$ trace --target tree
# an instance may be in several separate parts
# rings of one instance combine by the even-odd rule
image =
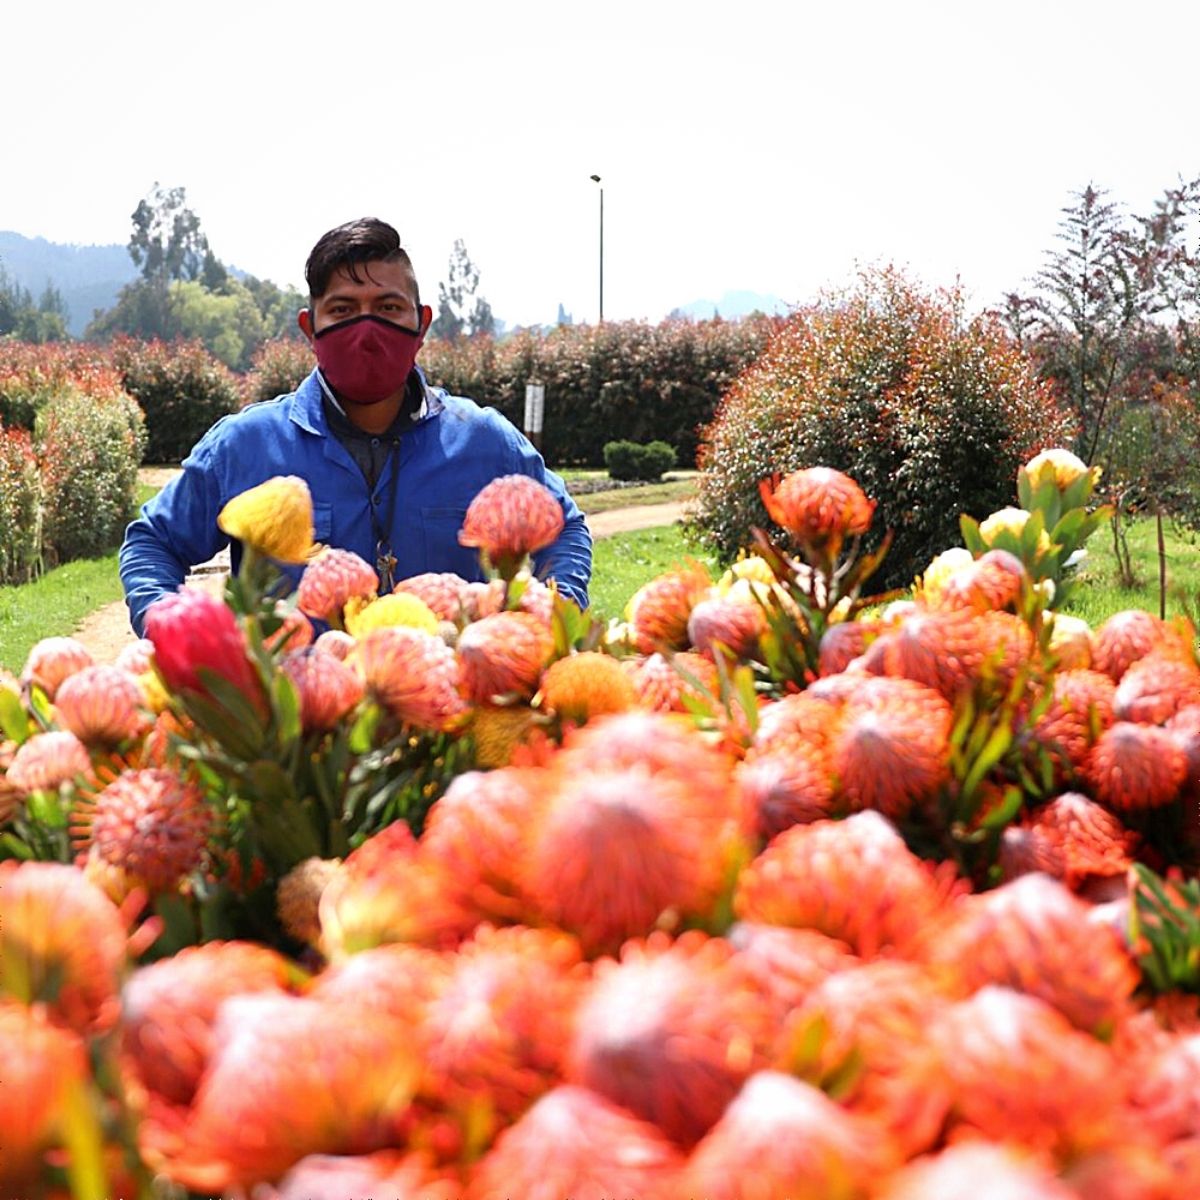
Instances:
[[[459,338],[493,334],[496,322],[490,305],[485,298],[477,294],[480,278],[479,271],[470,258],[462,239],[456,239],[448,266],[448,279],[438,284],[438,315],[429,329],[433,337],[453,341]]]
[[[133,229],[129,244],[131,257],[146,281],[196,280],[204,270],[209,252],[207,237],[201,231],[199,218],[186,204],[186,193],[184,187],[164,188],[156,181],[149,195],[140,201],[132,215]]]
[[[35,303],[31,292],[9,276],[0,264],[0,336],[10,335],[18,340],[36,344],[69,340],[66,323],[67,311],[61,295],[53,285],[48,282],[39,301]]]

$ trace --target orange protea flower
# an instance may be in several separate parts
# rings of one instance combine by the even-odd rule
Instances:
[[[867,1195],[870,1185],[892,1165],[886,1142],[873,1124],[842,1107],[812,1085],[779,1072],[764,1071],[752,1076],[688,1159],[681,1196],[702,1196],[709,1200],[759,1200],[768,1196],[819,1197]]]
[[[313,643],[314,652],[326,654],[341,661],[345,661],[356,644],[356,639],[342,630],[330,629],[320,634]]]
[[[1133,862],[1138,836],[1124,826],[1115,815],[1081,794],[1070,792],[1059,795],[1039,810],[1030,821],[1031,829],[1053,838],[1058,846],[1063,865],[1061,879],[1074,890],[1090,878],[1124,876]]]
[[[197,1089],[177,1157],[150,1165],[188,1189],[212,1192],[274,1179],[310,1153],[364,1153],[386,1145],[387,1126],[405,1110],[415,1091],[420,1069],[402,1022],[382,1014],[269,992],[232,997],[222,1005],[214,1030],[211,1062]]]
[[[1194,795],[1200,786],[1200,704],[1182,709],[1168,720],[1165,727],[1186,755],[1186,765],[1185,794]]]
[[[1058,670],[1086,669],[1092,666],[1092,630],[1084,619],[1059,612],[1045,614],[1050,628],[1049,653]]]
[[[847,700],[832,751],[832,768],[840,797],[853,809],[874,808],[896,821],[934,796],[949,778],[950,734],[954,719],[952,708],[938,692],[916,684],[889,698],[877,688],[864,688]]]
[[[750,922],[738,922],[731,927],[727,936],[730,944],[737,950],[739,966],[772,1005],[779,1021],[808,998],[811,992],[832,974],[859,965],[860,961],[845,943],[811,929],[796,929]]]
[[[961,899],[953,920],[928,941],[928,961],[956,971],[967,988],[975,989],[991,983],[1020,989],[1053,1005],[1079,1029],[1092,1033],[1107,1033],[1127,1014],[1129,1001],[1140,975],[1115,933],[1087,922],[1089,907],[1062,884],[1041,874],[1025,875],[990,892]]]
[[[1118,812],[1161,807],[1175,800],[1186,782],[1187,755],[1169,730],[1119,720],[1102,734],[1089,753],[1083,766],[1083,776],[1093,797],[1102,804]]]
[[[738,659],[754,658],[758,650],[760,639],[768,628],[763,608],[757,602],[737,598],[733,596],[710,596],[698,601],[692,608],[687,624],[687,639],[697,651],[715,656],[719,649]]]
[[[9,861],[0,863],[0,993],[25,1004],[45,1003],[50,1017],[82,1033],[109,1029],[115,1022],[119,1011],[118,988],[127,953],[126,929],[120,911],[74,867],[50,863]]]
[[[140,638],[134,642],[122,648],[114,661],[114,666],[135,676],[140,676],[153,668],[153,643],[147,638]]]
[[[7,774],[16,750],[15,744],[10,741],[0,742],[0,825],[6,824],[21,806],[25,798],[24,791],[8,781]]]
[[[100,859],[123,870],[131,880],[145,887],[152,895],[175,891],[190,874],[204,866],[207,858],[207,839],[213,827],[213,814],[199,785],[183,781],[176,772],[158,767],[123,771],[90,802],[81,802],[73,817],[73,832],[80,848],[94,847]]]
[[[635,1197],[639,1200],[677,1200],[682,1157],[658,1129],[584,1087],[559,1086],[544,1096],[513,1126],[501,1134],[495,1145],[475,1167],[468,1191],[469,1200],[564,1200],[598,1200],[602,1197]]]
[[[387,1197],[391,1200],[460,1200],[463,1193],[462,1183],[454,1177],[435,1171],[421,1155],[382,1151],[375,1154],[356,1156],[311,1155],[303,1159],[293,1167],[275,1189],[264,1195],[261,1200],[313,1200],[317,1197]]]
[[[673,942],[663,933],[624,945],[619,962],[600,963],[594,984],[578,1011],[578,1028],[568,1071],[569,1080],[587,1087],[656,1125],[680,1146],[691,1147],[713,1126],[746,1079],[766,1064],[765,1050],[771,1035],[771,1006],[743,973],[732,948],[726,941],[690,931]]]
[[[314,531],[312,499],[307,483],[299,476],[276,476],[235,496],[226,503],[217,517],[217,525],[224,533],[266,556],[281,562],[298,564],[305,562],[313,548]]]
[[[276,909],[285,932],[298,941],[314,946],[319,943],[321,931],[318,912],[320,899],[325,887],[337,872],[341,864],[338,859],[327,860],[311,856],[298,864],[279,881],[276,890]]]
[[[540,692],[542,707],[557,713],[561,719],[583,724],[594,717],[626,711],[637,704],[637,696],[633,683],[619,661],[611,656],[593,651],[585,651],[569,655],[552,663],[543,676]]]
[[[1117,683],[1132,663],[1157,650],[1166,656],[1186,661],[1191,656],[1188,641],[1174,627],[1142,610],[1134,609],[1119,612],[1108,618],[1093,634],[1092,656],[1095,669],[1106,673]]]
[[[1070,1025],[1060,1012],[1038,997],[996,986],[986,986],[970,998],[949,1007],[928,1029],[941,1049],[945,1071],[953,1091],[952,1120],[977,1136],[1020,1143],[1035,1150],[1066,1152],[1088,1148],[1112,1138],[1123,1099],[1121,1077],[1113,1053],[1100,1042]]]
[[[395,584],[393,591],[417,596],[441,621],[458,622],[464,615],[467,602],[467,581],[458,575],[450,572],[428,572],[404,579]]]
[[[1193,660],[1182,661],[1160,656],[1153,652],[1131,665],[1122,675],[1114,696],[1113,707],[1116,719],[1150,725],[1161,725],[1183,708],[1200,704],[1200,671]]]
[[[524,612],[536,617],[544,624],[549,625],[552,618],[554,591],[540,580],[525,571],[518,571],[511,580],[495,579],[485,582],[472,582],[464,585],[465,597],[464,616],[469,623],[506,610]],[[521,594],[515,604],[511,601],[518,588]]]
[[[957,573],[972,566],[975,561],[973,554],[964,547],[953,547],[936,555],[916,582],[914,593],[917,599],[930,608],[939,608],[944,587]]]
[[[75,734],[67,731],[52,731],[33,735],[18,747],[9,765],[6,777],[9,785],[25,793],[41,790],[54,790],[80,776],[91,779],[93,773],[91,760],[86,747]]]
[[[1160,1049],[1144,1057],[1133,1076],[1129,1100],[1140,1127],[1149,1129],[1162,1144],[1195,1136],[1200,1129],[1200,1032],[1166,1038]]]
[[[405,592],[393,592],[382,596],[370,599],[350,598],[346,603],[344,614],[345,630],[356,638],[361,639],[374,629],[398,626],[419,629],[430,634],[438,634],[439,620],[426,604],[415,595]]]
[[[527,704],[495,705],[481,703],[474,706],[471,716],[471,729],[475,744],[475,763],[479,768],[486,770],[510,765],[519,748],[526,745],[538,729],[536,712]]]
[[[1065,881],[1066,877],[1066,858],[1060,839],[1054,832],[1029,826],[1009,825],[1001,833],[997,856],[997,862],[1004,880],[1009,881],[1024,875],[1038,872]]]
[[[1053,678],[1051,703],[1034,725],[1032,732],[1036,741],[1055,754],[1074,771],[1081,769],[1091,747],[1103,732],[1112,725],[1115,687],[1107,674],[1087,669],[1059,671]]]
[[[860,689],[870,677],[858,676],[831,676],[803,692],[788,695],[761,710],[753,745],[755,750],[765,753],[781,750],[789,750],[797,746],[826,750],[831,746],[840,720],[845,699]],[[831,684],[841,688],[844,694],[836,697],[820,694],[822,689],[828,689]]]
[[[814,929],[847,942],[859,955],[870,958],[888,946],[902,953],[911,948],[944,908],[947,888],[932,871],[909,851],[892,825],[880,814],[868,810],[841,821],[821,821],[784,830],[740,875],[734,897],[734,909],[738,919]]]
[[[819,674],[824,677],[844,672],[850,664],[862,654],[882,629],[881,623],[855,620],[839,622],[830,626],[822,636],[819,647]]]
[[[310,646],[314,643],[315,633],[311,621],[299,610],[288,607],[282,600],[276,603],[275,613],[283,623],[265,641],[266,648],[274,652],[297,652]]]
[[[353,662],[363,679],[368,692],[397,720],[419,728],[444,731],[456,724],[466,709],[457,689],[458,663],[453,650],[437,637],[417,629],[395,626],[370,631],[355,648]]]
[[[627,604],[626,617],[632,627],[637,648],[644,654],[686,649],[689,645],[688,622],[693,607],[708,595],[712,582],[705,566],[697,563],[689,563],[661,575],[638,589]]]
[[[410,1025],[410,1036],[419,1036],[425,1006],[445,988],[454,957],[425,947],[407,944],[388,944],[365,950],[331,967],[318,976],[308,994],[312,999],[338,1003],[348,1010],[359,1005],[372,1011],[391,1015],[403,1019]]]
[[[40,640],[30,650],[21,673],[21,682],[35,685],[41,688],[50,700],[54,700],[59,686],[66,678],[85,667],[94,665],[94,660],[89,650],[76,639],[69,637],[51,637]]]
[[[837,557],[846,538],[861,536],[869,530],[875,506],[855,481],[845,474],[827,467],[813,467],[790,473],[780,481],[778,475],[759,483],[759,491],[770,518],[788,532],[797,543],[816,550],[832,559]]]
[[[945,609],[965,609],[978,612],[999,611],[1014,605],[1029,582],[1028,572],[1019,558],[1005,550],[993,549],[947,579],[941,589],[934,606]]]
[[[829,817],[834,814],[834,782],[828,757],[820,744],[801,743],[783,750],[756,753],[752,750],[736,768],[734,775],[740,803],[743,827],[750,837],[767,841],[790,826]]]
[[[711,697],[717,694],[719,683],[717,668],[711,659],[699,654],[685,651],[666,656],[657,653],[644,657],[623,660],[623,665],[630,675],[641,706],[655,711],[683,713],[689,711],[683,697],[690,696],[700,699]]]
[[[967,1140],[953,1145],[934,1155],[915,1160],[884,1181],[877,1200],[1035,1200],[1079,1200],[1080,1194],[1056,1178],[1052,1164],[1024,1148],[978,1140]]]
[[[478,548],[491,566],[507,579],[514,573],[526,556],[551,544],[559,535],[565,523],[561,504],[549,489],[529,476],[517,474],[496,478],[478,493],[469,505],[458,539],[461,545]]]
[[[332,730],[351,712],[364,696],[363,680],[349,666],[331,655],[302,649],[286,654],[280,662],[280,668],[296,689],[300,705],[301,728],[306,732]]]
[[[189,1105],[208,1065],[213,1048],[213,1028],[221,1003],[231,996],[268,991],[287,991],[299,972],[276,951],[248,942],[214,942],[184,948],[173,956],[137,970],[126,983],[122,993],[121,1047],[125,1060],[145,1087],[172,1105]]]
[[[553,637],[549,629],[533,615],[519,612],[499,612],[468,625],[463,631],[457,643],[460,685],[464,695],[473,702],[488,702],[499,696],[513,695],[529,700],[537,689],[544,666],[553,652]]]
[[[311,618],[327,622],[340,621],[343,610],[350,599],[371,599],[377,594],[378,578],[373,567],[354,552],[336,548],[326,548],[310,561],[302,574],[297,591],[297,605],[299,610]]]
[[[142,692],[133,676],[117,667],[100,665],[83,668],[63,681],[56,694],[55,705],[57,721],[83,741],[115,744],[134,736],[145,724],[139,709],[142,702]]]

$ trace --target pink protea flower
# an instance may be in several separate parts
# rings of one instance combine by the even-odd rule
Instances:
[[[812,467],[791,473],[779,481],[778,475],[760,483],[760,495],[771,519],[787,531],[799,545],[812,548],[831,559],[838,557],[845,538],[861,536],[869,530],[875,506],[855,481],[845,474],[827,467]]]
[[[493,579],[487,582],[472,582],[464,584],[464,617],[470,623],[506,610],[528,613],[549,627],[552,618],[554,591],[539,579],[525,571],[518,571],[511,580]],[[522,591],[514,606],[510,601],[518,585]]]
[[[620,961],[600,963],[594,984],[580,1007],[568,1074],[569,1081],[586,1086],[661,1128],[679,1146],[692,1147],[714,1124],[749,1076],[766,1065],[765,1051],[771,1037],[771,1006],[742,972],[732,948],[725,941],[690,930],[674,942],[660,933],[643,942],[631,941],[622,948]]]
[[[350,1156],[312,1155],[304,1158],[291,1169],[277,1187],[262,1195],[262,1200],[312,1200],[316,1197],[387,1197],[391,1200],[461,1200],[463,1193],[462,1183],[451,1175],[435,1170],[422,1155],[389,1150],[367,1155]]]
[[[1184,659],[1190,656],[1187,641],[1175,628],[1144,610],[1133,609],[1119,612],[1110,617],[1094,632],[1092,640],[1093,668],[1106,673],[1117,683],[1131,664],[1155,650],[1169,657]]]
[[[719,648],[738,659],[749,659],[756,655],[760,639],[767,629],[764,611],[758,603],[729,596],[710,596],[697,602],[692,608],[687,625],[688,640],[697,651],[715,656]]]
[[[100,858],[125,872],[129,878],[145,887],[152,895],[174,891],[187,876],[204,865],[207,857],[207,838],[213,826],[213,815],[199,786],[186,782],[174,772],[156,767],[123,771],[90,802],[80,802],[73,817],[73,829],[78,845],[84,850],[94,846]]]
[[[1072,792],[1059,795],[1036,812],[1030,822],[1030,830],[1054,839],[1062,859],[1062,880],[1075,890],[1090,879],[1124,876],[1133,862],[1139,836],[1126,828],[1114,814],[1081,794]]]
[[[417,728],[444,731],[452,727],[466,711],[457,689],[458,663],[454,651],[439,638],[420,630],[400,625],[373,630],[357,644],[353,657],[354,665],[362,677],[368,692],[397,720]]]
[[[209,693],[200,671],[210,671],[230,683],[252,703],[261,708],[264,704],[261,681],[248,657],[245,637],[232,610],[222,601],[200,588],[185,587],[154,602],[145,613],[145,634],[154,646],[155,664],[168,689],[176,693],[193,692],[206,697]]]
[[[511,577],[527,555],[551,544],[559,535],[565,523],[561,504],[550,490],[529,476],[517,474],[497,478],[482,489],[469,505],[458,539],[461,545],[478,548],[491,566],[506,578]]]
[[[710,658],[691,652],[680,652],[667,657],[660,653],[625,659],[623,665],[630,675],[641,706],[655,711],[684,713],[688,711],[684,695],[700,698],[716,695],[718,690],[717,668]]]
[[[707,596],[712,582],[707,570],[699,563],[690,563],[661,575],[641,587],[628,602],[626,616],[633,629],[636,645],[643,654],[683,650],[689,646],[688,623],[691,612],[695,605]]]
[[[933,1155],[915,1160],[885,1180],[878,1194],[879,1200],[989,1200],[1079,1200],[1080,1193],[1057,1178],[1052,1163],[1024,1148],[978,1140],[967,1140],[955,1144]]]
[[[343,662],[330,654],[300,650],[286,654],[280,663],[280,669],[292,682],[299,698],[301,727],[306,732],[332,730],[352,711],[364,695],[364,685],[359,675]]]
[[[737,950],[740,968],[771,1003],[779,1023],[832,974],[862,964],[847,944],[810,929],[797,929],[751,922],[737,922],[730,929],[726,939]]]
[[[1113,703],[1116,719],[1151,725],[1161,725],[1183,708],[1200,704],[1200,671],[1194,661],[1172,659],[1152,653],[1127,667],[1117,686]]]
[[[63,681],[56,694],[55,707],[58,722],[85,742],[116,744],[134,736],[143,728],[145,721],[140,711],[142,692],[133,676],[118,667],[101,665],[83,668]]]
[[[147,638],[140,638],[122,648],[114,661],[116,667],[134,676],[141,675],[152,669],[154,648],[152,642]]]
[[[708,1200],[754,1200],[766,1196],[821,1196],[866,1194],[870,1186],[892,1165],[886,1142],[873,1124],[842,1107],[813,1085],[779,1072],[765,1070],[752,1076],[688,1159],[683,1195],[703,1196]]]
[[[341,630],[329,629],[320,634],[313,643],[313,648],[315,652],[326,654],[336,659],[345,661],[356,644],[356,638]]]
[[[94,664],[93,656],[82,643],[72,637],[49,637],[41,640],[31,648],[21,673],[21,681],[39,686],[50,700],[54,700],[59,686],[68,677],[83,668]]]
[[[1029,581],[1028,573],[1020,559],[1007,551],[994,549],[987,552],[969,566],[953,574],[939,591],[935,607],[945,609],[964,609],[980,612],[1004,610],[1015,604]]]
[[[413,1037],[420,1037],[425,1010],[432,999],[444,990],[455,960],[454,956],[421,946],[397,943],[382,945],[358,953],[330,967],[317,977],[308,994],[313,999],[337,1003],[347,1010],[360,1006],[376,1012],[389,1014],[408,1022]]]
[[[456,574],[448,572],[428,572],[404,579],[395,584],[394,591],[412,594],[420,598],[441,621],[457,622],[463,618],[468,601],[467,582]]]
[[[1092,748],[1083,765],[1083,776],[1094,799],[1115,811],[1122,812],[1165,806],[1177,798],[1186,781],[1187,755],[1169,730],[1119,720],[1106,730]]]
[[[124,1059],[145,1087],[173,1105],[189,1105],[207,1067],[213,1048],[213,1029],[221,1002],[232,996],[268,991],[285,992],[297,978],[296,968],[274,950],[247,942],[213,942],[184,948],[171,957],[135,971],[122,991],[121,1045]]]
[[[281,600],[276,607],[276,613],[283,619],[280,627],[265,640],[266,648],[274,652],[297,652],[313,644],[315,633],[311,622],[304,613],[288,607]]]
[[[824,676],[834,675],[843,671],[857,658],[864,653],[867,647],[883,628],[879,622],[857,621],[841,621],[830,626],[822,636],[819,648],[819,675]]]
[[[604,1197],[635,1197],[639,1200],[678,1200],[682,1155],[656,1127],[584,1087],[559,1086],[540,1099],[516,1124],[504,1131],[473,1172],[468,1192],[469,1200],[561,1200],[565,1197],[594,1200]]]
[[[819,743],[802,743],[784,750],[751,753],[734,769],[741,809],[742,825],[749,836],[766,842],[794,824],[807,823],[834,815],[834,782],[828,755]]]
[[[475,703],[488,702],[499,696],[513,695],[529,700],[537,689],[544,668],[553,651],[553,638],[549,629],[533,615],[517,612],[499,612],[468,625],[461,634],[457,645],[460,687],[464,696]]]
[[[41,790],[54,790],[80,776],[91,779],[93,773],[91,760],[85,745],[74,733],[67,731],[51,731],[33,735],[18,747],[9,765],[6,777],[9,785],[25,793]]]
[[[327,622],[340,622],[343,610],[350,598],[369,599],[376,595],[378,588],[378,577],[373,567],[354,552],[337,548],[327,548],[307,564],[297,589],[297,608],[311,618]]]

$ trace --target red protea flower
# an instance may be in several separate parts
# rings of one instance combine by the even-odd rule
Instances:
[[[395,584],[394,591],[416,595],[442,621],[458,622],[463,617],[467,603],[467,581],[458,575],[450,572],[428,572],[404,579]]]
[[[1115,815],[1081,794],[1070,792],[1056,797],[1036,812],[1030,822],[1030,829],[1053,838],[1059,849],[1063,866],[1061,879],[1074,890],[1091,878],[1124,876],[1133,862],[1138,836],[1124,826]]]
[[[342,866],[339,859],[323,859],[314,856],[300,862],[283,876],[276,888],[276,910],[284,931],[298,941],[316,947],[320,940],[319,902],[325,888]]]
[[[1167,656],[1186,660],[1190,655],[1190,649],[1185,638],[1175,628],[1144,610],[1123,610],[1108,618],[1093,634],[1092,655],[1094,668],[1105,673],[1118,683],[1131,664],[1156,650]]]
[[[544,668],[553,651],[553,637],[549,629],[532,614],[516,612],[500,612],[468,625],[463,631],[457,643],[460,685],[464,695],[473,702],[488,702],[499,696],[513,695],[529,700],[537,689]]]
[[[301,612],[288,606],[281,600],[276,606],[276,614],[282,619],[282,624],[265,641],[266,648],[274,652],[298,652],[314,644],[315,633],[312,622]]]
[[[354,708],[364,696],[364,686],[360,676],[344,663],[331,655],[316,651],[300,650],[286,654],[280,663],[280,668],[292,682],[299,698],[301,727],[306,732],[324,732],[334,729]]]
[[[688,1159],[681,1196],[702,1196],[709,1200],[758,1200],[767,1196],[816,1197],[866,1195],[871,1185],[892,1165],[886,1142],[873,1124],[842,1107],[812,1085],[779,1072],[764,1071],[752,1076]]]
[[[1020,989],[1053,1005],[1078,1028],[1094,1034],[1111,1031],[1128,1010],[1129,999],[1139,981],[1139,973],[1115,933],[1087,922],[1089,907],[1062,884],[1040,874],[1025,875],[990,892],[961,899],[954,919],[929,940],[928,960],[956,971],[970,990],[992,983]]]
[[[917,684],[890,697],[880,689],[864,688],[846,701],[832,750],[831,761],[840,799],[852,809],[875,808],[896,821],[932,798],[949,778],[950,735],[954,719],[952,708],[938,692]]]
[[[1015,604],[1029,581],[1028,573],[1020,559],[1005,550],[994,549],[987,552],[969,566],[953,574],[945,583],[938,594],[936,607],[944,609],[964,609],[980,612],[1004,610]]]
[[[337,1003],[348,1010],[356,1006],[401,1018],[409,1024],[411,1036],[418,1036],[426,1005],[446,987],[454,957],[422,946],[389,943],[354,955],[331,967],[318,976],[308,994],[312,999]]]
[[[142,692],[132,675],[117,667],[100,665],[83,668],[63,681],[55,696],[56,721],[84,741],[115,744],[134,736],[145,723],[140,711]]]
[[[586,1086],[657,1126],[682,1147],[692,1146],[712,1127],[745,1081],[756,1070],[766,1065],[765,1052],[772,1033],[771,1005],[744,974],[729,943],[690,930],[674,942],[662,934],[623,946],[620,961],[599,964],[595,981],[578,1012],[578,1029],[567,1074],[570,1081]]]
[[[347,658],[357,643],[356,638],[342,630],[330,629],[320,634],[313,643],[314,652],[326,654],[343,661]]]
[[[1080,770],[1092,745],[1114,721],[1113,706],[1115,686],[1108,675],[1088,669],[1059,671],[1053,678],[1051,703],[1035,724],[1032,731],[1035,739],[1074,771]]]
[[[1056,1178],[1052,1164],[1024,1148],[978,1140],[968,1140],[953,1145],[934,1155],[916,1160],[885,1180],[877,1200],[1033,1200],[1079,1200],[1080,1194]]]
[[[1066,857],[1059,837],[1052,831],[1024,825],[1009,825],[1001,833],[997,856],[997,862],[1004,880],[1009,881],[1024,875],[1038,872],[1065,881],[1066,875]]]
[[[134,676],[140,676],[153,668],[153,643],[147,638],[140,638],[135,641],[123,647],[113,662],[116,667]]]
[[[206,696],[210,694],[200,672],[209,671],[226,680],[254,704],[263,706],[262,683],[248,657],[245,637],[232,610],[222,601],[200,588],[184,587],[178,591],[162,597],[148,608],[145,618],[145,634],[154,645],[156,666],[167,688],[176,693],[192,692]]]
[[[696,604],[707,597],[712,581],[706,569],[699,563],[690,563],[671,570],[642,586],[629,601],[626,614],[633,631],[637,647],[644,654],[686,649],[689,645],[688,624],[691,612]]]
[[[119,910],[74,867],[50,863],[9,861],[0,863],[0,993],[25,1004],[44,1003],[52,1018],[82,1033],[109,1029],[115,1022],[119,1011],[118,988],[127,953],[126,929]]]
[[[856,659],[864,653],[867,647],[883,628],[882,623],[856,620],[841,622],[831,625],[821,637],[819,648],[819,674],[824,677],[841,673]]]
[[[687,635],[692,646],[699,652],[715,656],[719,649],[738,659],[749,659],[756,656],[761,636],[766,632],[767,626],[764,610],[757,602],[729,596],[710,596],[698,601],[692,608],[687,625]]]
[[[469,505],[458,539],[461,545],[478,548],[491,566],[506,578],[511,577],[527,555],[548,546],[558,537],[565,524],[561,504],[549,489],[529,476],[517,474],[497,478],[483,488]]]
[[[502,1132],[495,1145],[475,1167],[468,1191],[469,1200],[564,1200],[598,1200],[602,1198],[635,1197],[639,1200],[678,1200],[681,1154],[658,1129],[584,1087],[559,1086],[540,1099],[514,1126]]]
[[[313,1200],[317,1197],[387,1197],[391,1200],[462,1200],[462,1182],[449,1175],[435,1171],[422,1156],[391,1151],[381,1151],[374,1154],[357,1156],[312,1155],[303,1159],[293,1167],[275,1189],[263,1194],[262,1200]]]
[[[176,772],[158,767],[123,771],[91,801],[79,804],[73,819],[73,831],[80,848],[94,847],[102,860],[123,870],[131,880],[145,887],[152,895],[174,891],[192,873],[204,865],[207,855],[207,838],[213,827],[213,814],[199,785],[183,781]]]
[[[637,696],[633,683],[619,661],[612,656],[593,651],[573,653],[552,663],[543,676],[540,691],[542,707],[554,712],[563,720],[583,724],[596,717],[627,711],[637,704]]]
[[[795,824],[808,823],[834,815],[834,784],[829,758],[820,744],[802,743],[784,750],[756,753],[752,750],[735,769],[735,778],[741,809],[743,827],[750,837],[766,841]]]
[[[303,572],[297,589],[296,600],[298,609],[308,617],[326,622],[340,622],[344,608],[351,598],[370,599],[376,595],[378,588],[378,577],[373,567],[352,551],[336,548],[327,548],[310,561]]]
[[[1186,762],[1185,794],[1194,795],[1200,786],[1200,704],[1182,709],[1168,720],[1165,727],[1185,754]]]
[[[89,650],[76,639],[69,637],[49,637],[41,640],[31,648],[21,673],[21,682],[36,685],[42,689],[50,700],[54,700],[59,686],[66,678],[85,667],[94,665],[94,660]]]
[[[297,979],[298,972],[285,958],[269,948],[246,942],[229,941],[186,947],[171,957],[135,971],[122,991],[121,1046],[126,1061],[145,1087],[172,1105],[189,1105],[207,1067],[213,1048],[213,1029],[219,1007],[228,997],[266,991],[285,991]]]
[[[1147,1129],[1163,1144],[1196,1135],[1200,1129],[1200,1032],[1166,1038],[1160,1050],[1144,1057],[1133,1077],[1129,1100],[1140,1127]]]
[[[25,798],[25,792],[7,779],[7,774],[16,750],[15,742],[3,741],[0,745],[0,826],[5,825],[21,806]]]
[[[645,657],[624,659],[625,669],[629,672],[641,706],[655,711],[683,713],[689,711],[684,696],[690,696],[699,699],[710,698],[718,693],[719,681],[717,668],[711,659],[699,654],[685,651],[666,656],[656,653]]]
[[[1161,807],[1177,798],[1186,781],[1187,755],[1168,730],[1119,720],[1102,734],[1087,756],[1083,768],[1083,776],[1093,797],[1102,804],[1118,812]]]
[[[878,813],[868,810],[841,821],[821,821],[784,830],[740,875],[734,897],[735,914],[742,920],[814,929],[847,942],[860,955],[870,958],[888,946],[901,953],[912,947],[944,909],[947,889],[928,866],[913,855],[890,823]]]
[[[837,558],[845,538],[861,536],[869,530],[875,506],[855,481],[845,474],[827,467],[813,467],[791,473],[779,481],[778,476],[760,482],[759,491],[770,518],[787,531],[799,545],[812,548],[831,559]]]
[[[1130,665],[1121,677],[1114,696],[1113,706],[1116,719],[1150,725],[1161,725],[1183,708],[1200,704],[1200,671],[1193,660],[1184,661],[1171,659],[1152,653]]]
[[[800,693],[788,695],[762,708],[754,740],[754,750],[765,753],[809,746],[827,751],[831,746],[841,719],[845,699],[860,689],[870,677],[856,676],[835,676]],[[816,689],[823,688],[836,679],[845,685],[843,696],[836,698],[820,695]]]
[[[1038,997],[990,985],[944,1011],[928,1030],[942,1050],[942,1060],[953,1091],[952,1121],[983,1137],[1023,1144],[1035,1150],[1066,1152],[1087,1148],[1113,1136],[1123,1098],[1120,1072],[1109,1048],[1071,1025],[1060,1012]]]
[[[93,774],[91,761],[86,747],[75,734],[67,731],[52,731],[33,735],[17,748],[9,765],[6,777],[9,785],[25,793],[41,790],[53,790],[79,776],[90,778]]]
[[[408,1107],[420,1072],[403,1023],[383,1014],[269,992],[230,998],[221,1007],[214,1030],[211,1062],[199,1085],[183,1135],[180,1153],[167,1162],[150,1162],[162,1174],[191,1190],[212,1192],[274,1179],[310,1153],[364,1153],[385,1146],[388,1126]]]
[[[353,658],[354,665],[361,675],[368,691],[395,719],[418,728],[443,731],[453,727],[466,711],[457,689],[458,663],[453,650],[437,637],[414,628],[393,626],[373,630],[357,644]]]

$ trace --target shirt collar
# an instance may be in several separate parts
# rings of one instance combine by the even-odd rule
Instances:
[[[416,423],[425,417],[429,410],[427,386],[420,372],[415,370],[410,375],[406,385],[406,404],[419,393],[419,399],[415,408],[408,410],[408,423]],[[324,398],[337,414],[349,423],[349,417],[318,366],[316,373]],[[403,424],[406,409],[402,409],[397,420]]]

